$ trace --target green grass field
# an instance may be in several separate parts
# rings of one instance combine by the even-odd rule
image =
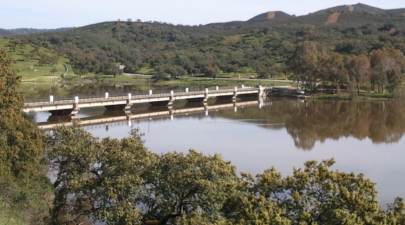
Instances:
[[[0,38],[0,48],[4,48],[12,56],[15,61],[14,67],[18,74],[21,75],[24,82],[49,82],[50,80],[59,79],[64,75],[67,76],[73,76],[74,74],[70,67],[66,74],[65,64],[67,64],[68,60],[67,58],[60,56],[55,52],[51,50],[44,48],[35,48],[30,45],[24,44],[13,45],[8,39]],[[48,58],[53,60],[52,64],[41,63],[41,58]]]

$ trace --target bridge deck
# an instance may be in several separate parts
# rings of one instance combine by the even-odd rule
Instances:
[[[131,96],[129,95],[125,96],[91,98],[64,100],[59,100],[51,102],[47,101],[27,103],[24,104],[24,112],[34,112],[49,111],[68,110],[76,108],[85,108],[105,106],[123,105],[144,103],[161,102],[180,100],[194,99],[199,98],[210,98],[224,96],[233,96],[251,94],[255,94],[260,92],[260,88],[243,88],[235,90],[235,89],[210,90],[200,91],[183,92],[169,93],[145,95],[137,95]]]

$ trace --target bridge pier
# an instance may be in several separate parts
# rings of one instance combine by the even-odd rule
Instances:
[[[80,110],[79,105],[78,103],[75,103],[72,111],[71,114],[72,117],[76,117]]]
[[[204,106],[205,105],[209,104],[208,103],[209,93],[209,89],[207,88],[206,87],[203,101]]]
[[[71,113],[71,116],[74,117],[78,114],[80,110],[79,101],[79,97],[77,96],[75,96],[74,100],[73,109]]]
[[[265,97],[266,93],[265,94],[265,90],[260,84],[259,89],[258,95],[259,99],[263,97]]]
[[[233,94],[232,98],[232,102],[236,103],[237,102],[238,90],[238,89],[235,85]]]
[[[132,94],[130,93],[128,93],[128,98],[126,102],[127,104],[125,106],[124,110],[126,114],[127,114],[131,113],[131,109],[133,105],[131,102],[132,98]]]

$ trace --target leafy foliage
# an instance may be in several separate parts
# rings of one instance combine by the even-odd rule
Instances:
[[[37,129],[33,123],[23,116],[21,109],[22,108],[23,100],[21,95],[17,90],[20,79],[11,68],[12,61],[3,50],[0,50],[0,136],[0,163],[1,161],[0,175],[8,175],[17,176],[25,174],[31,174],[35,173],[35,168],[42,156],[43,150],[41,133]]]
[[[345,173],[332,170],[333,160],[318,163],[313,161],[306,162],[304,169],[295,169],[291,176],[284,177],[274,168],[266,171],[254,177],[248,174],[236,175],[234,167],[217,156],[205,156],[192,150],[188,154],[174,153],[155,155],[145,149],[139,136],[135,133],[132,137],[121,140],[105,139],[101,140],[91,137],[88,133],[76,128],[59,128],[50,137],[50,158],[58,172],[55,184],[55,199],[52,217],[54,224],[69,224],[102,222],[108,224],[266,224],[399,224],[405,218],[404,202],[399,198],[386,210],[382,209],[378,203],[375,185],[361,174]]]
[[[44,176],[43,166],[40,161],[43,159],[43,138],[41,133],[36,127],[28,118],[24,116],[21,110],[23,100],[20,94],[17,90],[20,79],[14,72],[11,67],[12,61],[6,53],[0,49],[0,153],[0,205],[10,211],[20,211],[22,215],[20,219],[10,218],[0,218],[0,221],[9,221],[18,220],[31,222],[34,221],[38,224],[43,223],[42,219],[46,218],[50,190],[48,181]],[[6,216],[9,214],[0,214],[0,216]]]
[[[103,221],[109,224],[139,224],[141,220],[140,211],[137,207],[140,196],[142,192],[141,187],[143,180],[141,175],[145,172],[154,158],[153,154],[147,151],[137,136],[121,140],[106,139],[99,141],[83,130],[62,128],[54,133],[49,140],[50,153],[49,158],[58,174],[54,184],[55,190],[54,207],[52,211],[52,224],[68,224],[91,223],[97,221]]]
[[[295,72],[294,78],[298,81],[302,83],[307,90],[313,91],[320,87],[318,83],[333,84],[338,92],[340,87],[345,86],[353,92],[356,86],[359,94],[360,86],[380,92],[384,92],[386,89],[391,92],[402,82],[405,70],[405,56],[400,50],[389,48],[384,48],[376,50],[372,50],[370,54],[350,55],[348,56],[329,51],[325,48],[315,42],[310,42],[306,41],[299,45],[293,57],[294,60],[291,67]]]
[[[228,163],[223,161],[219,156],[206,156],[191,150],[187,155],[176,153],[163,154],[147,174],[146,183],[146,187],[147,191],[143,201],[147,209],[145,217],[152,220],[158,220],[160,224],[166,224],[171,221],[180,217],[184,219],[196,213],[200,216],[207,218],[211,218],[211,222],[215,219],[219,217],[219,213],[223,203],[227,197],[227,192],[231,190],[236,183],[237,179],[233,166]]]

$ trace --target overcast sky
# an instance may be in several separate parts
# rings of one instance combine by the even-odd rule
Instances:
[[[359,0],[253,0],[135,0],[0,0],[1,5],[0,10],[0,28],[7,28],[29,27],[38,28],[50,28],[80,26],[98,22],[115,20],[119,19],[124,20],[130,18],[134,20],[139,19],[146,21],[158,21],[176,24],[185,24],[190,25],[205,24],[215,22],[223,22],[237,20],[246,20],[256,15],[267,11],[280,10],[291,14],[300,15],[337,5],[356,4]],[[363,0],[362,3],[386,9],[395,8],[405,8],[405,0]]]

